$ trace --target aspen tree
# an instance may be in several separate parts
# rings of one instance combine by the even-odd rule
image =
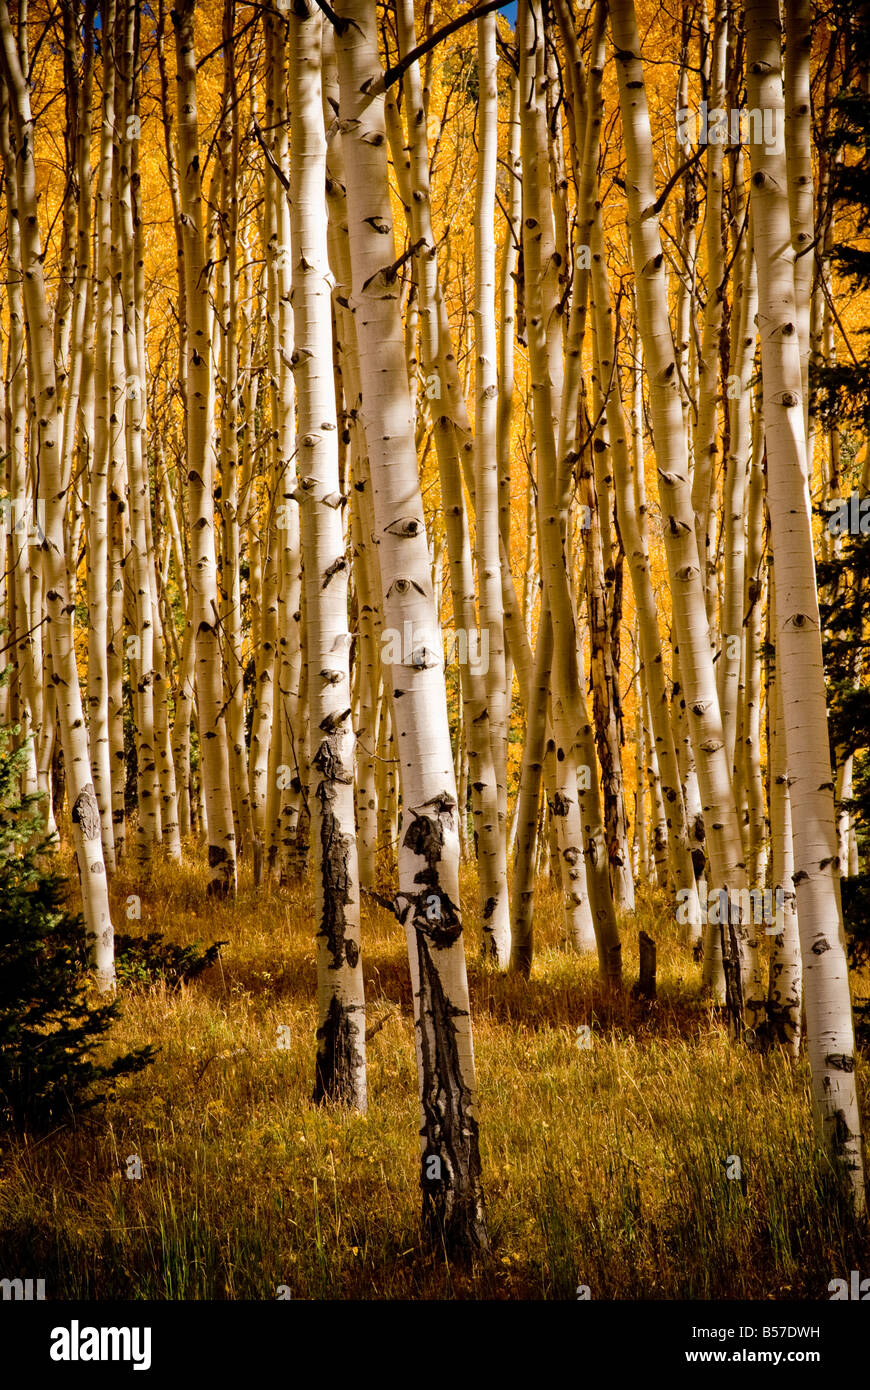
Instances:
[[[668,828],[667,848],[671,873],[676,889],[687,894],[687,935],[691,941],[699,934],[699,912],[689,842],[688,822],[680,779],[656,614],[656,602],[651,580],[645,506],[635,507],[634,466],[628,447],[618,371],[611,380],[613,342],[611,301],[605,261],[600,206],[596,207],[592,232],[591,253],[594,320],[602,379],[609,378],[605,407],[609,427],[618,521],[628,563],[638,620],[638,641],[649,694],[653,736]],[[590,93],[597,74],[594,64],[590,77]]]
[[[434,377],[438,390],[431,407],[443,502],[455,625],[464,628],[467,640],[477,623],[471,547],[463,486],[463,470],[469,492],[474,493],[474,470],[469,467],[473,450],[438,271],[437,251],[429,197],[429,162],[418,64],[411,64],[403,78],[408,108],[410,222],[412,235],[421,252],[416,261],[416,279],[420,301],[423,372]],[[468,661],[459,666],[463,713],[479,850],[478,865],[484,952],[501,965],[507,964],[510,940],[504,812],[499,786],[505,787],[499,759],[499,729],[506,729],[504,714],[503,620],[490,575],[488,592],[492,601],[496,632],[491,634],[491,643],[501,650],[501,661],[495,653],[502,689],[493,696],[492,681]],[[397,14],[400,45],[408,52],[416,44],[411,0],[401,0]],[[485,554],[486,566],[492,566],[493,529],[490,517]],[[496,405],[491,397],[484,404],[490,434],[494,425]]]
[[[767,1013],[772,1040],[785,1046],[794,1058],[798,1055],[801,1035],[802,971],[801,950],[794,881],[794,854],[787,759],[783,718],[783,693],[775,650],[768,657],[767,697],[770,711],[770,806],[771,882],[775,902],[780,896],[783,909],[776,911],[770,960]],[[769,565],[768,606],[771,630],[776,630],[775,610],[776,606],[773,567]]]
[[[107,635],[109,743],[111,756],[112,829],[116,862],[123,862],[126,844],[126,756],[124,726],[123,674],[125,654],[124,632],[125,618],[125,559],[128,543],[127,530],[125,432],[126,404],[124,386],[122,333],[120,296],[114,287],[107,306],[110,324],[109,354],[107,376],[110,405],[108,451],[109,553]]]
[[[29,89],[5,0],[0,5],[0,55],[15,141],[15,171],[20,218],[24,308],[30,337],[34,395],[36,410],[34,432],[41,484],[45,491],[45,537],[40,547],[45,582],[49,635],[57,712],[60,728],[87,933],[98,988],[105,993],[114,988],[114,940],[100,830],[100,818],[91,776],[87,733],[83,713],[72,628],[73,599],[66,559],[65,494],[61,487],[60,445],[63,435],[63,416],[57,405],[52,332],[45,285],[35,179],[33,136],[34,132]]]
[[[578,463],[579,496],[589,523],[584,529],[584,579],[589,619],[592,711],[603,793],[605,840],[615,903],[625,911],[633,908],[634,894],[627,842],[621,756],[621,707],[616,674],[619,647],[613,644],[613,624],[620,586],[605,580],[613,577],[610,514],[612,502],[611,477],[604,461],[609,455],[601,398],[594,399],[595,427],[589,425],[585,403],[585,389],[580,370],[589,296],[588,246],[597,167],[588,156],[587,140],[597,145],[600,99],[595,110],[585,81],[573,25],[562,4],[557,13],[570,58],[573,116],[568,130],[579,195],[570,302],[565,334],[565,365],[558,438],[559,476],[557,491],[562,512],[566,569],[578,572],[578,592],[573,601],[579,609],[581,568],[572,562],[571,503],[567,499],[572,486],[572,472]],[[581,812],[596,815],[595,807],[578,782]],[[556,259],[568,260],[557,240]],[[559,154],[555,178],[564,178]],[[593,390],[598,385],[593,351]],[[584,444],[578,438],[583,427]]]
[[[8,384],[4,424],[8,417],[6,479],[10,499],[23,499],[27,493],[27,463],[26,446],[27,424],[26,330],[22,280],[20,223],[14,157],[10,142],[9,98],[5,86],[0,85],[0,139],[5,177],[6,283],[8,330],[5,379]],[[16,640],[9,656],[17,672],[18,718],[28,749],[23,790],[49,792],[47,776],[41,775],[36,754],[41,734],[43,687],[35,662],[36,646],[32,633],[34,622],[28,571],[27,537],[17,525],[9,525],[6,555],[12,595],[8,613]]]
[[[698,364],[697,423],[694,433],[694,463],[692,483],[692,502],[696,519],[696,532],[699,556],[703,569],[708,616],[712,617],[716,568],[711,533],[711,514],[718,449],[717,436],[719,342],[722,322],[724,253],[722,219],[723,191],[723,149],[726,139],[725,83],[728,27],[728,8],[726,0],[716,0],[710,62],[709,104],[711,116],[707,138],[705,242],[706,258],[706,292],[703,327]]]
[[[135,668],[137,677],[134,698],[136,714],[138,823],[137,846],[139,861],[147,865],[159,840],[160,795],[155,742],[154,693],[155,677],[155,635],[153,618],[152,563],[153,548],[149,543],[147,516],[151,504],[144,438],[145,400],[145,363],[140,361],[140,347],[136,327],[136,292],[132,178],[133,152],[139,120],[134,104],[134,67],[139,57],[135,45],[135,5],[125,0],[118,12],[116,53],[118,103],[116,117],[120,131],[116,175],[119,255],[116,260],[122,303],[128,513],[130,548],[127,572],[131,575],[135,598],[134,612],[136,645]]]
[[[865,1209],[863,1150],[855,1068],[855,1047],[839,883],[836,827],[807,475],[801,372],[801,347],[797,321],[785,151],[781,137],[771,146],[751,142],[752,198],[756,212],[755,245],[758,276],[765,440],[772,552],[776,575],[776,626],[777,678],[781,683],[794,849],[794,878],[804,975],[807,1038],[816,1120],[831,1155],[845,1170],[857,1212]],[[774,0],[748,0],[746,13],[748,96],[754,108],[782,119],[784,109],[779,8]]]
[[[795,254],[794,265],[795,299],[801,355],[801,375],[806,427],[809,397],[808,378],[813,267],[812,248],[815,234],[810,67],[813,25],[811,0],[785,0],[784,10],[786,37],[784,72],[784,84],[787,180],[792,246]]]
[[[617,930],[601,814],[594,740],[585,709],[585,684],[571,593],[565,566],[556,447],[562,381],[560,333],[554,352],[551,299],[544,283],[553,273],[547,188],[541,184],[543,161],[540,104],[543,62],[541,16],[534,0],[521,0],[519,25],[523,183],[524,255],[527,281],[530,367],[534,384],[533,409],[538,459],[538,500],[541,565],[547,602],[553,626],[552,718],[557,747],[557,789],[550,811],[555,810],[564,839],[560,836],[561,861],[570,884],[568,892],[573,907],[582,908],[584,896],[576,885],[582,874],[586,875],[602,978],[613,985],[621,978],[621,949]],[[574,940],[580,949],[590,948],[585,936]],[[578,778],[584,771],[588,786],[581,790]]]
[[[743,609],[744,686],[740,712],[740,740],[741,783],[746,800],[746,823],[745,844],[750,886],[761,886],[765,877],[765,824],[761,767],[761,683],[763,656],[763,634],[762,621],[764,554],[764,483],[760,417],[754,433],[746,513],[746,566]],[[756,408],[757,417],[761,414],[760,401]]]
[[[435,1242],[454,1252],[486,1244],[476,1108],[476,1090],[458,884],[459,851],[456,792],[446,708],[445,690],[415,452],[413,406],[408,393],[401,322],[396,294],[395,252],[387,175],[383,101],[368,92],[382,74],[378,58],[374,6],[366,0],[339,0],[337,45],[353,285],[351,301],[357,326],[364,426],[371,469],[374,512],[384,592],[385,625],[401,632],[405,621],[412,622],[413,650],[392,668],[393,706],[401,773],[403,814],[399,851],[399,892],[395,906],[407,932],[414,999],[421,1110],[421,1179],[426,1227]]]
[[[273,198],[274,240],[269,248],[274,313],[271,322],[272,369],[275,374],[274,410],[273,497],[268,544],[275,549],[277,564],[277,610],[273,731],[280,727],[281,749],[273,735],[270,753],[267,805],[269,868],[273,875],[286,879],[304,863],[305,849],[301,838],[303,799],[310,780],[308,738],[299,737],[299,730],[311,731],[304,717],[306,680],[304,666],[302,571],[299,502],[293,467],[295,448],[295,389],[293,375],[293,319],[291,307],[291,236],[289,204],[277,176],[269,181]],[[267,43],[271,40],[266,109],[274,167],[287,181],[290,168],[287,113],[287,13],[282,7],[265,17]],[[293,773],[289,787],[279,786],[277,768],[283,762]]]
[[[668,851],[671,874],[676,888],[688,895],[687,936],[693,941],[699,930],[698,904],[690,852],[687,819],[681,789],[656,616],[656,603],[651,581],[645,502],[637,507],[636,470],[629,448],[618,372],[612,359],[614,340],[612,302],[605,256],[601,204],[593,185],[586,194],[591,205],[586,213],[590,248],[590,283],[595,341],[608,428],[618,523],[629,566],[637,614],[640,651],[648,688],[658,766],[668,825]],[[600,8],[595,15],[586,91],[587,109],[583,162],[586,169],[597,168],[602,109],[601,84],[604,61],[604,13]]]
[[[601,779],[608,858],[615,905],[626,913],[634,910],[634,888],[628,846],[622,763],[622,707],[618,668],[614,655],[613,630],[618,591],[612,560],[609,518],[611,495],[608,478],[602,476],[600,492],[595,480],[601,458],[612,453],[599,378],[601,370],[596,353],[592,408],[596,424],[589,423],[586,446],[581,450],[578,474],[578,492],[590,522],[584,533],[585,563],[583,567],[590,647],[589,660],[592,713]],[[612,561],[606,564],[605,553]]]
[[[506,679],[503,602],[499,548],[500,533],[499,518],[497,339],[495,303],[496,264],[494,226],[496,181],[498,98],[496,80],[496,14],[489,14],[477,22],[478,101],[478,161],[475,212],[475,302],[473,315],[475,340],[475,428],[474,451],[475,495],[475,545],[481,629],[488,636],[488,662],[485,678],[487,709],[492,759],[498,794],[497,845],[486,849],[497,857],[494,873],[502,901],[483,904],[486,923],[499,913],[492,925],[492,952],[501,965],[507,964],[509,948],[505,822],[507,805],[506,766],[509,695]]]
[[[312,736],[311,824],[317,921],[319,1017],[315,1099],[330,1099],[366,1109],[364,990],[360,955],[359,882],[354,815],[353,752],[349,667],[350,638],[347,617],[348,563],[345,559],[334,382],[332,367],[331,275],[327,257],[326,144],[321,106],[321,13],[313,4],[298,0],[289,6],[289,112],[295,141],[291,173],[293,356],[298,414],[297,461],[305,574],[308,694]]]
[[[333,306],[336,349],[345,401],[345,424],[350,444],[352,486],[348,488],[360,653],[356,664],[358,709],[356,721],[356,794],[359,873],[361,886],[375,887],[379,838],[379,818],[385,812],[381,800],[386,791],[385,766],[378,751],[386,727],[389,687],[384,685],[380,654],[383,650],[383,597],[375,547],[374,521],[365,435],[360,419],[361,397],[355,323],[348,298],[352,281],[342,140],[336,138],[327,143],[326,157],[329,258],[333,276]],[[323,121],[328,131],[339,109],[339,96],[334,34],[329,26],[322,31],[322,71]]]
[[[245,726],[239,501],[239,415],[241,394],[238,333],[239,321],[239,287],[238,250],[239,228],[239,117],[234,34],[235,0],[225,0],[222,23],[223,51],[223,90],[216,148],[221,171],[219,226],[223,252],[218,270],[217,298],[223,402],[219,456],[221,499],[221,581],[222,595],[221,628],[224,636],[228,750],[240,855],[252,853],[253,835]]]
[[[498,330],[498,380],[497,435],[499,530],[501,544],[506,554],[510,554],[511,456],[511,427],[514,398],[514,350],[516,295],[514,276],[516,272],[521,227],[522,201],[518,74],[511,73],[509,133],[507,163],[508,189],[505,204],[506,222],[499,275],[498,296],[500,311]],[[507,569],[502,565],[503,580],[510,578],[510,589],[513,585],[509,563]],[[512,682],[506,678],[506,689],[509,695]],[[503,593],[503,609],[510,604]],[[515,663],[516,656],[511,649],[510,658]],[[506,631],[506,644],[510,646]]]
[[[707,619],[705,593],[691,502],[688,449],[668,315],[666,280],[657,213],[650,124],[633,0],[611,0],[610,13],[625,139],[629,227],[637,293],[638,319],[650,389],[650,411],[676,635],[679,648],[690,733],[701,792],[714,887],[723,887],[728,894],[744,889],[746,880],[740,830],[724,745]],[[754,1030],[761,1020],[744,1005],[744,985],[749,973],[749,934],[745,922],[729,922],[721,927],[729,978],[730,1013],[735,1033],[742,1036],[744,1024]]]
[[[232,895],[236,882],[236,856],[222,696],[222,669],[217,627],[218,618],[214,502],[214,385],[211,373],[211,321],[205,252],[196,98],[196,64],[193,28],[194,0],[181,0],[172,15],[176,33],[178,112],[177,131],[181,197],[188,342],[186,436],[188,463],[188,501],[192,541],[191,608],[195,647],[195,676],[201,745],[201,770],[208,824],[209,862],[209,892]]]
[[[635,778],[636,782],[635,799],[634,831],[637,851],[636,872],[641,883],[646,883],[649,877],[651,864],[650,859],[644,783],[645,748],[645,734],[642,713],[642,702],[638,695],[636,702],[634,742],[635,740]]]
[[[116,11],[114,0],[108,0],[101,12],[103,35],[102,109],[99,161],[96,182],[96,238],[94,280],[94,417],[92,462],[88,482],[87,535],[88,545],[88,647],[87,692],[92,773],[101,819],[104,857],[110,873],[115,866],[110,743],[108,626],[109,534],[108,485],[115,404],[112,399],[111,342],[113,321],[111,264],[112,244],[112,182],[114,162],[115,86],[114,48]]]
[[[722,544],[725,569],[721,624],[718,682],[726,754],[730,765],[734,765],[741,652],[743,647],[744,581],[746,561],[745,508],[747,478],[752,442],[752,399],[751,378],[755,357],[757,285],[750,223],[738,262],[739,270],[734,296],[730,358],[730,387],[726,404],[729,418],[729,446],[722,496]]]

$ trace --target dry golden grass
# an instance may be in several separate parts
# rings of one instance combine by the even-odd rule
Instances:
[[[135,892],[142,900],[141,928],[184,942],[228,938],[221,964],[181,992],[127,987],[113,1045],[124,1050],[151,1042],[161,1048],[157,1062],[78,1128],[0,1155],[0,1273],[46,1278],[49,1298],[270,1299],[286,1284],[295,1298],[572,1298],[583,1283],[595,1298],[828,1298],[827,1282],[855,1267],[870,1269],[870,1248],[844,1217],[835,1182],[813,1140],[806,1065],[730,1047],[722,1020],[697,998],[699,969],[680,946],[662,903],[648,894],[625,929],[626,979],[637,977],[636,929],[642,924],[659,942],[659,1002],[650,1006],[628,998],[608,1009],[597,986],[595,963],[559,948],[557,897],[542,887],[536,917],[537,957],[531,982],[501,977],[475,959],[479,931],[470,869],[464,888],[491,1254],[472,1268],[457,1268],[420,1248],[414,1033],[404,935],[384,911],[365,905],[363,952],[370,1028],[388,1016],[369,1044],[369,1113],[365,1118],[312,1105],[315,968],[313,907],[307,891],[255,891],[246,880],[234,905],[206,900],[202,863],[190,861],[180,870],[160,865],[146,882],[126,868],[112,884],[116,925],[125,931],[125,899]],[[740,1156],[743,1182],[726,1177],[728,1155]],[[125,1177],[128,1155],[142,1158],[142,1180]],[[592,1025],[592,1050],[577,1047],[578,1025]],[[278,1048],[281,1027],[290,1028],[288,1049]]]

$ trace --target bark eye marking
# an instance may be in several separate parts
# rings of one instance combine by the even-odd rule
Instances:
[[[814,628],[819,625],[811,615],[801,613],[797,613],[789,617],[786,621],[785,626],[789,626],[799,630],[807,628]]]
[[[855,1067],[855,1060],[853,1056],[845,1054],[827,1054],[825,1058],[825,1064],[833,1069],[848,1073],[854,1071]]]
[[[423,589],[416,581],[408,578],[398,578],[391,586],[387,593],[388,598],[394,591],[401,595],[407,594],[413,590],[421,594],[425,593]]]
[[[418,535],[423,529],[423,522],[415,517],[397,518],[385,528],[387,533],[403,538],[412,538]]]

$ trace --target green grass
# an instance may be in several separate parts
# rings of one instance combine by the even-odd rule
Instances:
[[[125,898],[142,896],[141,928],[183,943],[229,937],[221,963],[182,991],[125,986],[123,1019],[112,1039],[118,1050],[153,1042],[161,1048],[156,1065],[126,1083],[104,1112],[37,1143],[6,1146],[0,1155],[0,1275],[44,1277],[49,1298],[273,1299],[282,1283],[298,1298],[573,1298],[580,1283],[596,1298],[822,1298],[832,1277],[870,1271],[870,1244],[847,1220],[834,1177],[813,1138],[806,1063],[729,1046],[724,1021],[698,998],[699,969],[682,947],[662,902],[647,893],[623,934],[627,984],[636,978],[639,925],[659,943],[659,1000],[652,1006],[628,998],[608,1006],[597,984],[595,962],[560,948],[558,898],[543,886],[535,919],[538,955],[529,983],[499,976],[476,959],[479,930],[471,871],[463,879],[491,1253],[472,1268],[452,1267],[420,1246],[417,1111],[410,987],[402,929],[378,908],[364,907],[363,950],[370,1027],[394,1011],[369,1043],[369,1114],[363,1117],[313,1106],[315,976],[312,902],[304,889],[282,892],[243,887],[235,905],[205,901],[205,869],[191,861],[181,870],[160,866],[146,882],[127,867],[112,884],[116,925],[126,931]],[[592,1024],[593,1049],[577,1048],[577,1027]],[[728,1155],[740,1156],[744,1182],[726,1177]],[[142,1160],[142,1180],[126,1178],[127,1157]],[[290,1028],[290,1048],[277,1047],[281,1025]]]

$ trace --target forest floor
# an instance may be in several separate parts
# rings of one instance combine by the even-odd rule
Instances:
[[[191,862],[180,869],[159,865],[145,882],[132,865],[116,876],[112,889],[116,930],[158,931],[177,942],[227,940],[220,963],[182,989],[125,986],[113,1046],[124,1051],[152,1043],[160,1049],[155,1064],[122,1084],[115,1099],[68,1130],[0,1152],[0,1274],[44,1278],[49,1299],[275,1299],[281,1285],[295,1298],[576,1298],[581,1284],[593,1299],[828,1299],[828,1283],[855,1268],[870,1273],[870,1245],[851,1228],[813,1136],[807,1064],[730,1046],[723,1017],[699,998],[700,973],[662,899],[648,890],[624,931],[626,995],[616,1008],[604,1005],[594,959],[578,958],[559,946],[559,898],[542,885],[535,917],[536,959],[530,982],[499,975],[478,960],[479,925],[472,869],[463,878],[484,1175],[492,1251],[473,1268],[455,1267],[421,1248],[417,1107],[411,993],[403,931],[383,909],[364,905],[363,958],[368,1010],[368,1116],[329,1111],[313,1105],[315,1006],[314,913],[306,890],[254,890],[245,879],[233,905],[205,899],[205,868]],[[651,1004],[632,998],[640,926],[658,945],[658,1001]],[[125,901],[140,894],[142,922],[126,923]],[[861,1060],[866,1132],[870,1081],[866,1056]]]

